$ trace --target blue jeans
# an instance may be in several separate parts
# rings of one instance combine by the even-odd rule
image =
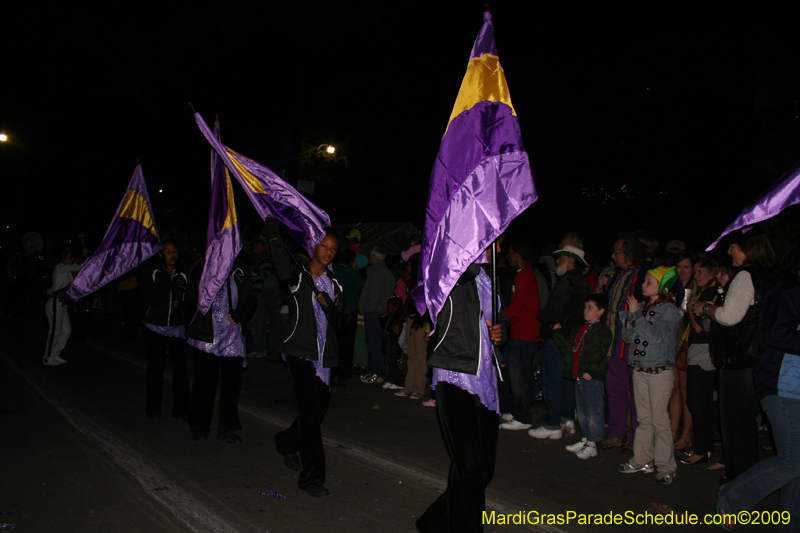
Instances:
[[[760,401],[771,422],[777,455],[757,463],[720,489],[717,502],[725,512],[735,514],[739,512],[752,510],[757,504],[776,490],[780,490],[779,510],[791,512],[791,524],[780,526],[779,531],[792,531],[791,527],[796,527],[796,522],[800,517],[800,462],[797,457],[800,452],[800,400],[773,395],[769,395]]]
[[[531,405],[533,385],[533,362],[540,345],[536,342],[510,338],[507,345],[508,361],[508,373],[511,385],[512,403],[511,413],[516,421],[526,424],[532,424],[532,417],[530,409]]]
[[[380,323],[380,313],[376,312],[367,312],[364,316],[366,342],[369,355],[369,372],[380,377],[384,377],[386,366],[386,355],[383,351],[383,329]]]
[[[605,419],[604,404],[605,382],[597,379],[587,380],[576,381],[574,388],[578,419],[580,426],[581,436],[591,442],[598,442],[602,441],[605,435]]]
[[[549,430],[560,429],[562,421],[573,421],[575,416],[575,395],[573,382],[562,377],[562,373],[565,362],[565,358],[553,339],[545,339],[543,343],[544,349],[542,365],[542,392],[547,411],[544,418],[544,427]]]

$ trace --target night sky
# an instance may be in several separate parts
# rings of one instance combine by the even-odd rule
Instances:
[[[142,165],[160,228],[205,229],[209,198],[209,146],[196,127],[188,102],[211,123],[219,116],[224,144],[290,178],[316,181],[313,200],[330,213],[333,223],[408,221],[422,227],[429,174],[482,20],[481,2],[405,3],[261,2],[165,2],[152,9],[140,3],[86,8],[70,4],[18,7],[1,21],[3,35],[0,130],[11,137],[0,149],[2,244],[18,246],[21,234],[32,229],[47,237],[67,237],[83,232],[100,240],[138,160]],[[557,240],[569,228],[585,233],[591,239],[610,241],[620,228],[650,228],[668,239],[713,239],[745,206],[800,157],[797,111],[798,71],[794,56],[789,14],[662,4],[616,7],[603,3],[495,2],[492,6],[496,40],[541,199],[511,228],[538,240]],[[241,219],[256,225],[258,218],[242,193],[236,201]],[[337,146],[337,161],[307,155],[322,143]]]

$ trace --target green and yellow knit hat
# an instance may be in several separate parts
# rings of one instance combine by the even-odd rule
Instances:
[[[678,276],[676,267],[672,267],[660,266],[660,267],[646,271],[650,274],[655,277],[659,284],[659,293],[665,290],[671,289],[678,280]]]

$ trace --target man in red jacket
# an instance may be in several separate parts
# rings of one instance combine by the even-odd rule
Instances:
[[[517,241],[510,246],[507,262],[512,267],[517,269],[513,287],[511,301],[505,310],[510,323],[510,338],[507,346],[509,375],[512,392],[512,409],[510,415],[503,415],[504,421],[499,428],[510,430],[524,430],[532,427],[532,417],[530,409],[533,389],[532,377],[534,360],[541,349],[539,333],[540,325],[537,316],[540,306],[538,286],[534,269],[530,266],[533,256],[532,248],[527,242]]]

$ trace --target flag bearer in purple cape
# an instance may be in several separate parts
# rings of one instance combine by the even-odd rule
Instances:
[[[146,400],[145,413],[150,418],[160,417],[163,392],[163,376],[168,353],[172,366],[172,417],[187,420],[190,400],[190,389],[188,373],[188,357],[185,337],[184,298],[188,281],[187,276],[176,268],[178,257],[178,249],[173,241],[162,241],[162,250],[158,256],[158,260],[142,277],[143,300],[145,305],[145,338],[147,347]]]
[[[200,281],[190,280],[192,301],[197,301],[197,308],[187,328],[188,344],[193,348],[195,376],[189,413],[189,423],[193,439],[200,440],[209,436],[217,385],[220,381],[220,400],[217,438],[233,444],[243,440],[234,432],[241,429],[238,407],[243,371],[246,364],[246,346],[241,324],[246,324],[255,313],[257,302],[250,283],[236,263],[241,247],[241,240],[230,178],[220,155],[214,148],[211,152],[212,194],[207,239],[206,258]],[[219,124],[215,123],[214,139],[219,140]]]
[[[49,297],[45,306],[45,310],[49,323],[49,328],[45,352],[42,363],[47,366],[55,366],[68,362],[59,355],[66,346],[72,330],[68,313],[67,302],[53,294],[69,286],[73,280],[73,273],[77,272],[82,268],[70,250],[63,250],[61,261],[54,269],[52,276],[52,284]]]
[[[465,532],[482,531],[482,513],[485,509],[485,489],[493,477],[499,424],[498,375],[498,357],[492,342],[506,342],[510,324],[501,305],[499,310],[498,323],[494,324],[486,318],[492,316],[492,287],[487,265],[482,263],[491,261],[491,248],[484,257],[469,266],[450,293],[444,307],[438,316],[437,336],[430,341],[436,345],[428,363],[433,368],[432,386],[435,390],[440,427],[451,461],[447,489],[425,512],[415,523],[421,532]]]
[[[508,323],[501,302],[495,302],[498,312],[497,320],[492,324],[492,296],[491,279],[482,265],[487,259],[487,247],[501,235],[513,219],[537,199],[528,157],[522,142],[517,116],[511,102],[505,76],[497,55],[491,16],[487,11],[478,36],[431,175],[425,226],[420,255],[419,284],[411,293],[421,314],[427,309],[436,329],[429,366],[434,367],[433,381],[441,430],[451,461],[447,489],[415,523],[421,532],[483,532],[482,513],[485,508],[485,489],[493,477],[499,416],[497,381],[497,358],[492,341],[499,342],[507,337]]]
[[[265,221],[266,233],[271,245],[276,272],[281,282],[288,284],[291,292],[289,332],[281,347],[293,386],[298,410],[298,414],[291,426],[275,435],[276,451],[284,456],[284,462],[291,470],[300,471],[298,486],[314,498],[330,494],[326,486],[326,466],[320,426],[325,416],[329,404],[332,368],[338,366],[338,348],[336,331],[344,326],[349,318],[341,286],[328,268],[338,251],[338,237],[328,231],[320,242],[312,247],[312,257],[306,268],[295,264],[280,239],[278,221],[269,216]]]

